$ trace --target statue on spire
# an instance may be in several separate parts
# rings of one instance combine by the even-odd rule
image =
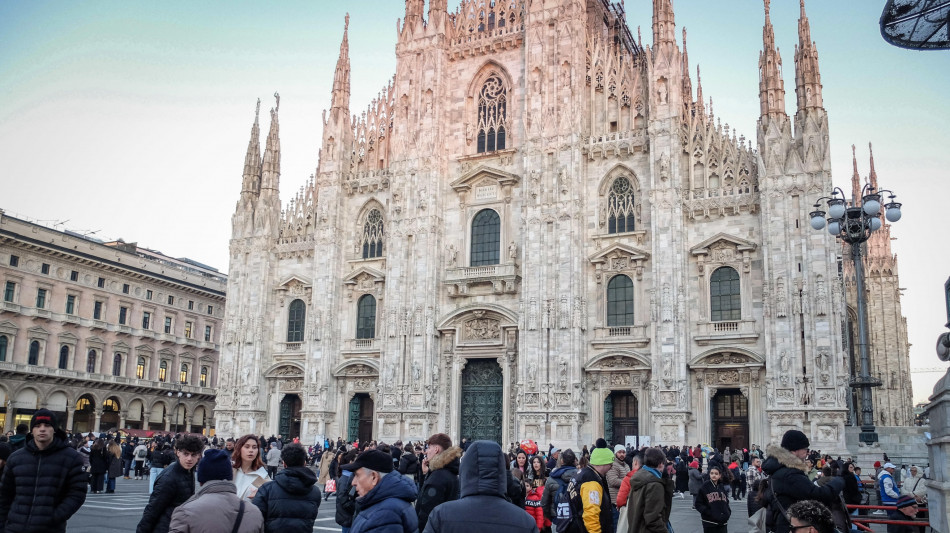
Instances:
[[[275,110],[275,111],[279,111],[279,106],[280,98],[279,93],[275,91],[274,96],[276,101]]]

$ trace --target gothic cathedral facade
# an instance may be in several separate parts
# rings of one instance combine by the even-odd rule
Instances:
[[[785,110],[784,80],[766,5],[763,49],[759,60],[761,113],[755,143],[720,125],[689,70],[685,31],[678,42],[671,0],[654,0],[652,47],[631,35],[620,3],[577,0],[463,0],[453,14],[443,0],[406,0],[406,15],[398,27],[396,75],[364,112],[351,113],[348,32],[344,30],[316,173],[287,206],[280,205],[279,100],[272,110],[264,153],[259,152],[259,121],[255,118],[233,225],[226,317],[215,419],[219,435],[258,433],[353,439],[420,439],[440,430],[453,436],[510,442],[523,439],[576,445],[597,439],[675,444],[703,442],[734,448],[773,441],[788,428],[805,428],[817,449],[844,450],[849,408],[846,304],[836,240],[808,226],[811,205],[832,190],[827,113],[823,107],[817,54],[803,6],[794,61],[797,110],[792,120]]]

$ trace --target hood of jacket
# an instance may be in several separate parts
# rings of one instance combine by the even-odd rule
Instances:
[[[490,495],[504,498],[507,492],[508,475],[505,466],[505,458],[499,445],[491,441],[475,441],[469,445],[460,465],[460,490],[462,498],[477,495]]]
[[[577,471],[575,466],[567,465],[556,468],[551,472],[550,477],[557,479],[559,478],[566,483],[569,483],[571,479]]]
[[[276,475],[274,481],[282,488],[289,493],[294,494],[308,494],[317,480],[315,473],[306,467],[287,467]]]
[[[784,467],[792,468],[807,472],[808,468],[804,460],[800,459],[791,452],[779,446],[773,444],[767,447],[767,453],[768,457],[762,465],[762,469],[767,475],[772,476],[780,469]]]
[[[644,468],[640,468],[630,478],[630,482],[631,490],[636,491],[640,490],[645,486],[652,483],[661,483],[663,480]]]
[[[463,450],[459,447],[453,446],[435,455],[429,462],[429,468],[431,472],[433,470],[444,469],[451,471],[455,475],[459,475],[459,458],[463,455]]]
[[[418,491],[415,484],[397,471],[391,471],[381,477],[377,485],[366,494],[356,500],[363,509],[370,507],[386,499],[393,498],[405,500],[411,503],[417,499]]]

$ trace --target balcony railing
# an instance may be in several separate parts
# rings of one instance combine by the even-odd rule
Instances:
[[[446,269],[444,284],[448,286],[450,296],[468,296],[468,285],[489,283],[492,285],[491,292],[498,294],[516,292],[518,283],[520,279],[518,266],[512,263],[494,265],[457,267]]]
[[[377,338],[370,339],[344,339],[342,351],[344,353],[364,353],[379,352],[381,341]]]
[[[102,374],[48,367],[44,366],[7,362],[0,362],[0,373],[11,372],[28,374],[41,380],[46,377],[51,378],[67,378],[92,382],[106,386],[110,384],[123,385],[129,385],[139,387],[148,387],[165,391],[177,391],[178,384],[125,376],[114,376],[110,374]],[[214,389],[207,387],[203,387],[185,384],[182,391],[197,394],[215,395]]]
[[[593,344],[598,345],[637,345],[644,346],[650,342],[648,325],[642,325],[620,326],[595,328]]]
[[[303,343],[301,342],[277,342],[277,350],[280,352],[301,352]]]
[[[693,339],[702,344],[721,340],[754,342],[759,336],[757,329],[757,325],[755,320],[737,320],[731,321],[701,322],[697,324],[698,333]]]

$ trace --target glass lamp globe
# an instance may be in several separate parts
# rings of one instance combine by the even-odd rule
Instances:
[[[875,218],[870,219],[870,227],[871,231],[875,231],[881,228],[882,224],[881,219],[877,217],[873,217]]]
[[[810,222],[811,226],[814,230],[819,230],[824,228],[825,224],[825,219],[820,215],[813,215]]]
[[[869,216],[873,216],[879,213],[881,208],[881,204],[877,199],[871,198],[866,197],[866,198],[863,204],[863,212]]]
[[[897,203],[891,203],[886,206],[886,212],[885,216],[889,222],[896,222],[900,220],[902,214],[900,208],[901,204]]]
[[[835,220],[828,224],[828,230],[830,234],[835,236],[839,235],[841,230],[839,221]]]
[[[839,199],[829,201],[829,216],[832,218],[839,219],[843,217],[846,210],[844,200]]]

